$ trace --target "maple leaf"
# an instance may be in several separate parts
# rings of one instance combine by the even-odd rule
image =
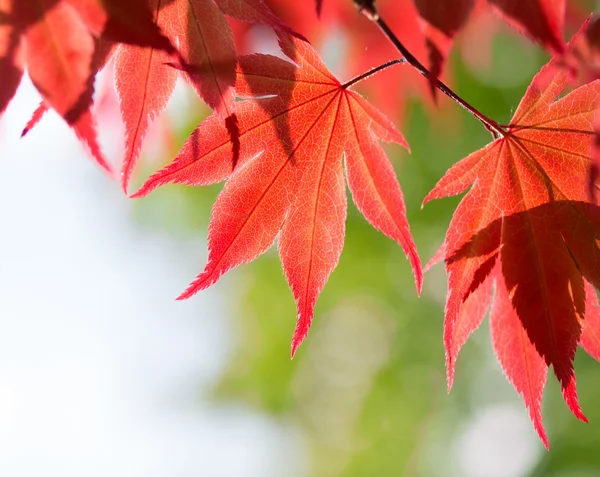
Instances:
[[[238,103],[236,110],[240,142],[235,146],[220,115],[214,113],[197,127],[173,162],[150,177],[134,197],[142,197],[158,186],[168,183],[204,185],[228,179],[213,208],[208,237],[209,256],[206,268],[178,299],[184,299],[215,283],[221,275],[237,265],[251,261],[267,250],[279,234],[279,253],[285,274],[297,303],[298,321],[292,343],[292,355],[306,335],[312,320],[317,297],[338,262],[343,246],[347,205],[344,182],[344,155],[348,183],[354,202],[369,222],[402,246],[412,265],[418,290],[422,280],[421,266],[406,218],[404,199],[392,167],[376,138],[407,146],[403,136],[387,118],[349,88],[354,82],[342,84],[330,73],[309,44],[280,32],[279,36],[281,49],[295,64],[273,56],[256,54],[239,58],[236,86],[238,96],[250,98]]]
[[[586,420],[578,404],[573,359],[583,329],[590,336],[600,331],[589,289],[584,286],[584,279],[600,289],[600,208],[590,199],[588,188],[595,113],[600,92],[600,81],[589,83],[557,99],[569,84],[571,76],[560,64],[560,59],[556,56],[534,78],[508,126],[504,127],[503,136],[454,165],[423,201],[461,193],[472,186],[457,208],[450,224],[441,254],[445,260],[449,286],[445,312],[444,335],[449,389],[453,381],[455,361],[461,346],[480,322],[488,306],[469,305],[469,300],[488,302],[492,281],[496,286],[490,317],[493,346],[504,371],[524,400],[538,434],[547,447],[548,443],[541,419],[541,398],[548,366],[552,366],[561,385],[565,403],[578,418]],[[586,349],[590,349],[589,340],[584,340]]]

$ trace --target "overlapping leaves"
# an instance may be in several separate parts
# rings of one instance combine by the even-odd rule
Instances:
[[[91,112],[94,75],[103,64],[108,54],[105,48],[105,42],[125,42],[147,47],[153,47],[171,53],[176,52],[173,44],[163,34],[155,23],[145,0],[133,0],[129,2],[106,0],[36,0],[29,1],[2,0],[0,4],[0,114],[4,110],[15,93],[26,67],[31,80],[42,96],[44,103],[41,110],[52,108],[72,126],[78,135],[89,147],[99,164],[108,169],[108,165],[102,156],[97,141],[94,122]]]
[[[163,109],[172,92],[177,74],[173,67],[183,70],[203,99],[222,114],[230,115],[234,108],[235,95],[234,90],[236,56],[231,32],[224,14],[250,22],[261,22],[289,31],[261,0],[187,0],[34,0],[30,1],[0,0],[0,114],[4,111],[17,89],[25,68],[44,101],[25,130],[31,129],[47,109],[53,109],[69,123],[100,165],[106,169],[110,169],[101,152],[97,140],[92,108],[94,76],[105,64],[118,44],[116,82],[127,134],[127,143],[122,182],[125,190],[150,120]]]
[[[260,22],[293,33],[259,0],[175,0],[169,5],[163,0],[151,0],[150,5],[156,13],[156,22],[169,38],[180,45],[180,52],[185,68],[182,72],[201,98],[223,118],[230,116],[235,110],[235,89],[236,52],[231,30],[224,13],[234,18],[250,22]],[[172,94],[178,74],[164,52],[156,48],[142,48],[136,45],[122,45],[116,55],[115,68],[115,82],[127,135],[126,152],[122,168],[122,186],[126,192],[129,180],[139,156],[142,142],[151,120],[164,110]]]

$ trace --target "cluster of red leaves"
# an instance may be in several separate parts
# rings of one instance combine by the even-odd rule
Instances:
[[[99,164],[109,170],[97,141],[92,106],[95,74],[114,57],[115,83],[127,136],[120,183],[126,192],[151,120],[163,111],[181,74],[215,112],[196,128],[172,163],[151,176],[134,197],[142,197],[163,184],[205,185],[227,180],[214,206],[208,233],[209,264],[179,298],[183,299],[217,282],[225,272],[262,254],[278,239],[279,254],[297,305],[298,320],[292,343],[292,355],[308,333],[316,300],[340,258],[345,232],[346,202],[345,181],[357,206],[371,224],[402,246],[413,268],[418,291],[422,282],[421,264],[409,229],[401,188],[378,140],[408,145],[393,123],[351,88],[357,81],[340,83],[323,64],[315,50],[258,0],[0,0],[0,114],[14,95],[25,68],[44,100],[24,131],[34,126],[46,110],[53,109],[71,126]],[[460,193],[472,187],[456,210],[437,260],[445,260],[449,286],[444,329],[448,376],[451,386],[458,352],[491,306],[492,343],[504,371],[524,400],[540,438],[548,444],[541,417],[541,397],[550,365],[561,384],[565,401],[576,417],[586,420],[578,404],[573,362],[577,344],[600,359],[600,310],[595,289],[600,288],[600,208],[597,201],[598,179],[594,172],[596,114],[600,85],[591,66],[598,47],[595,23],[567,48],[562,39],[566,0],[446,0],[404,0],[397,2],[381,0],[381,14],[417,54],[428,58],[434,85],[456,33],[478,12],[491,8],[557,56],[535,77],[509,125],[497,127],[501,137],[454,165],[424,201]],[[276,31],[281,49],[290,61],[264,54],[237,55],[226,14],[241,21],[266,23]],[[315,34],[313,3],[272,1],[273,5],[299,31]],[[348,0],[317,1],[326,30],[331,21],[359,21]],[[383,39],[373,26],[369,34],[352,36],[355,62],[364,61],[356,52]],[[587,74],[585,84],[559,99],[577,71]],[[373,3],[365,0],[360,3],[368,9]]]

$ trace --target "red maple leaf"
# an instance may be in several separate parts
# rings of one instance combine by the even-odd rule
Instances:
[[[204,185],[228,179],[213,208],[208,238],[209,256],[206,268],[179,298],[184,299],[215,283],[222,274],[242,263],[249,262],[267,250],[279,235],[279,252],[285,274],[297,302],[298,321],[292,344],[292,354],[305,337],[310,326],[317,297],[339,260],[345,234],[346,200],[344,180],[344,154],[349,188],[356,204],[368,221],[402,246],[412,264],[419,290],[422,282],[421,266],[406,218],[403,197],[392,167],[377,140],[393,141],[406,146],[404,138],[389,120],[349,88],[354,82],[341,84],[327,69],[309,44],[280,32],[280,47],[296,64],[268,55],[250,55],[239,58],[236,86],[237,94],[248,99],[237,104],[236,111],[239,130],[239,143],[233,142],[221,117],[215,113],[197,127],[171,165],[151,176],[134,197],[142,197],[158,186],[168,183]]]
[[[510,124],[504,127],[502,137],[454,165],[430,193],[424,201],[460,193],[473,185],[458,207],[451,221],[442,252],[448,275],[448,287],[444,332],[449,388],[453,380],[455,361],[461,346],[481,321],[488,307],[493,282],[495,289],[490,318],[494,350],[508,378],[523,398],[540,438],[548,445],[541,418],[541,399],[548,367],[552,366],[561,385],[565,401],[575,415],[585,421],[577,400],[573,360],[578,342],[598,358],[598,341],[593,339],[600,331],[593,289],[585,281],[600,289],[600,209],[588,194],[588,186],[597,102],[600,95],[600,81],[589,83],[558,99],[572,79],[557,56],[536,75],[516,111]]]

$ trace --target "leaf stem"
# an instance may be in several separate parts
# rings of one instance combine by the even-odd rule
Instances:
[[[397,59],[389,61],[374,68],[364,73],[357,76],[343,84],[340,86],[344,89],[348,88],[354,84],[359,82],[380,71],[387,68],[397,64],[404,64],[408,61],[404,58],[400,58],[402,59]]]
[[[495,139],[507,136],[509,132],[495,121],[486,116],[457,94],[443,82],[437,78],[433,78],[428,69],[419,62],[402,43],[379,14],[375,7],[374,0],[354,0],[360,12],[371,21],[376,24],[383,33],[394,46],[403,56],[406,62],[416,69],[419,73],[433,84],[436,88],[455,102],[481,122],[484,127],[490,132]]]

